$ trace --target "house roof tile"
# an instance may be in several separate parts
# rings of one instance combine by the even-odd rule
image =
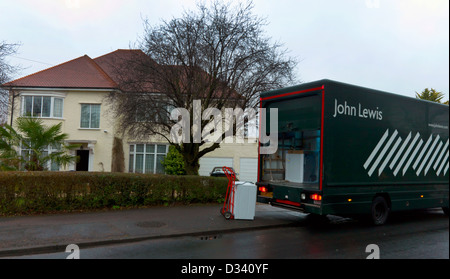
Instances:
[[[96,58],[93,60],[119,85],[120,89],[126,92],[130,91],[135,92],[155,92],[154,85],[149,80],[148,75],[145,70],[141,71],[149,63],[156,63],[145,54],[142,50],[136,49],[119,49],[115,51]]]
[[[8,83],[4,84],[4,86],[21,87],[37,87],[60,88],[88,88],[113,89],[118,87],[117,83],[92,59],[89,56],[85,55],[80,57],[58,65],[12,81]]]
[[[142,67],[156,62],[149,58],[145,53],[138,49],[120,49],[93,59],[86,55],[80,57],[41,71],[10,82],[3,85],[5,87],[57,88],[84,88],[107,89],[119,89],[125,92],[157,92],[154,84],[146,71],[141,71]],[[166,66],[170,73],[175,74],[179,74],[183,71],[181,66]],[[222,98],[223,90],[219,89],[214,93],[214,97]],[[239,99],[240,97],[234,90],[229,97]],[[209,74],[200,69],[200,76],[204,76],[205,80]]]

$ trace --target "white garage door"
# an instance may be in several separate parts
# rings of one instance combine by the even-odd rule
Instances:
[[[204,176],[209,176],[214,167],[223,167],[221,166],[233,167],[233,158],[222,158],[212,157],[208,158],[206,157],[202,157],[204,158],[200,158],[200,162],[199,175]]]
[[[255,158],[240,158],[240,163],[239,180],[242,181],[256,182],[257,180],[257,159]]]

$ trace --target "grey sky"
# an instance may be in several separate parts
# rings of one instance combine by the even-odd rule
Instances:
[[[298,67],[299,79],[304,82],[326,78],[414,97],[414,92],[432,87],[445,94],[444,100],[449,99],[449,0],[258,0],[254,0],[255,13],[268,19],[267,35],[284,44],[291,54],[301,61]],[[10,59],[10,64],[19,64],[24,68],[17,77],[23,76],[78,57],[86,54],[93,58],[121,48],[129,48],[143,32],[142,18],[148,18],[156,25],[160,20],[180,16],[184,8],[193,10],[196,0],[166,0],[162,1],[126,0],[0,0],[0,41],[11,43],[22,43],[18,54]]]

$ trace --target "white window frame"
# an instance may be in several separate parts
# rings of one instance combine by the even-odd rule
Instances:
[[[61,169],[61,165],[59,165],[57,170],[52,170],[52,163],[54,163],[50,160],[49,160],[46,165],[47,172],[48,171],[60,171]],[[45,151],[49,154],[52,154],[54,150],[55,151],[59,152],[60,150],[61,149],[54,148],[50,145],[43,150]],[[33,149],[22,148],[22,143],[21,143],[19,148],[19,152],[20,156],[24,156],[22,154],[23,151],[27,151],[29,157],[32,150]]]
[[[101,107],[101,103],[80,103],[80,129],[94,130],[98,130],[100,129]],[[89,107],[89,117],[90,115],[89,122],[89,127],[83,127],[81,126],[82,118],[82,109],[83,105],[88,105]],[[96,105],[100,107],[99,112],[99,120],[98,127],[92,127],[92,106],[95,105]]]
[[[158,155],[162,155],[167,156],[169,145],[165,143],[134,143],[129,145],[130,147],[133,146],[133,151],[129,151],[129,160],[128,171],[133,173],[136,173],[136,155],[140,154],[143,155],[142,169],[142,173],[151,173],[155,174],[156,173],[157,165],[157,157]],[[154,157],[154,161],[153,170],[149,171],[145,169],[146,163],[146,155],[153,155]],[[149,146],[152,145],[156,148],[154,149],[154,153],[147,152],[147,146]],[[136,146],[138,145],[143,145],[144,147],[143,151],[141,152],[137,152],[136,150]],[[158,152],[158,146],[165,146],[165,153],[162,153]],[[132,164],[133,165],[132,172],[130,169],[130,165]],[[133,160],[131,163],[130,160],[131,156],[133,156]]]
[[[21,96],[21,111],[20,115],[23,116],[27,116],[25,110],[25,98],[28,97],[32,97],[32,109],[30,117],[36,118],[49,119],[63,119],[64,113],[64,104],[65,96],[64,94],[52,93],[23,93],[19,96]],[[43,106],[43,102],[41,102],[41,115],[39,116],[33,116],[34,102],[34,98],[36,98],[37,97],[42,98],[43,101],[43,97],[50,97],[51,99],[50,110],[50,115],[48,116],[42,116]],[[54,109],[55,99],[61,99],[62,101],[62,107],[61,116],[55,116],[54,113]]]

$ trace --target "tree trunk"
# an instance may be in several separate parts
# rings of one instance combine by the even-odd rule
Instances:
[[[199,165],[198,161],[200,160],[197,160],[197,163],[193,162],[190,164],[185,161],[185,167],[186,175],[199,175]]]
[[[191,144],[187,143],[183,143],[183,147],[180,153],[182,154],[184,161],[185,170],[187,175],[199,175],[198,171],[200,166],[199,163],[199,151],[199,146],[200,145],[191,143]]]
[[[198,171],[200,166],[199,161],[201,157],[210,152],[211,152],[220,147],[220,143],[215,143],[208,147],[204,148],[200,151],[200,144],[196,143],[181,143],[182,147],[178,146],[177,148],[181,155],[183,156],[186,175],[199,175]]]
[[[124,172],[125,170],[125,164],[123,147],[123,143],[122,139],[115,137],[114,138],[113,142],[112,155],[111,172]]]

